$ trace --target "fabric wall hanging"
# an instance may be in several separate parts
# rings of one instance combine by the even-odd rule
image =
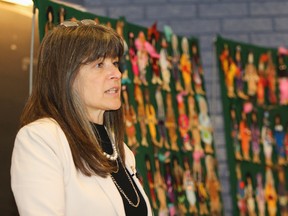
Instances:
[[[286,97],[287,90],[283,83],[287,81],[287,69],[286,65],[288,61],[285,49],[269,48],[262,47],[230,40],[218,36],[216,43],[216,54],[218,61],[218,67],[221,89],[226,143],[228,162],[230,173],[231,191],[233,199],[233,215],[287,215],[288,206],[287,193],[287,187],[284,182],[288,174],[287,170],[288,158],[288,129],[288,109]]]

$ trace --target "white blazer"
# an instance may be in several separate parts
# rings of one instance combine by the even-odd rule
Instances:
[[[123,202],[121,196],[113,182],[110,176],[106,178],[96,176],[88,177],[76,170],[69,145],[65,135],[61,128],[53,119],[43,118],[27,125],[20,129],[16,137],[12,156],[11,173],[11,185],[18,209],[21,216],[93,216],[97,215],[110,216],[124,216],[125,212]],[[135,159],[133,154],[129,148],[125,145],[125,154],[126,158],[125,163],[127,169],[132,174],[135,167]],[[150,216],[153,214],[147,197],[139,181],[135,175],[133,177],[146,202],[148,214]]]

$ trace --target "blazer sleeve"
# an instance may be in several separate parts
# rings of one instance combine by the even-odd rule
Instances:
[[[22,128],[18,133],[15,140],[11,164],[11,185],[18,209],[21,216],[65,216],[64,195],[64,187],[63,168],[59,150],[60,143],[59,128],[63,134],[63,131],[54,123],[43,124],[39,123],[33,123]]]

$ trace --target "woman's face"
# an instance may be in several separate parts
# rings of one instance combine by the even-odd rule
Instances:
[[[116,110],[120,108],[121,104],[120,94],[121,92],[121,73],[118,68],[119,66],[119,58],[106,58],[104,59],[99,59],[91,63],[85,64],[81,66],[80,70],[76,76],[75,80],[73,84],[73,88],[77,93],[80,97],[85,105],[90,119],[89,120],[96,123],[103,123],[103,115],[106,110]]]

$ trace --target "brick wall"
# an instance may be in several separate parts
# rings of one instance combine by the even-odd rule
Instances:
[[[287,45],[288,41],[288,2],[285,0],[225,0],[70,0],[70,2],[81,4],[90,12],[100,15],[115,18],[123,15],[127,21],[147,27],[152,25],[154,21],[158,21],[158,29],[162,31],[164,25],[170,25],[177,35],[189,36],[193,36],[198,38],[200,42],[200,49],[205,71],[205,79],[208,101],[210,108],[210,112],[214,123],[215,135],[216,155],[219,163],[218,165],[220,181],[226,187],[222,187],[222,197],[225,204],[225,215],[232,215],[232,204],[230,196],[229,178],[229,174],[227,165],[222,112],[222,107],[220,95],[220,88],[218,84],[218,78],[215,57],[213,53],[213,42],[218,34],[224,37],[239,41],[267,47],[277,47],[281,45]]]

